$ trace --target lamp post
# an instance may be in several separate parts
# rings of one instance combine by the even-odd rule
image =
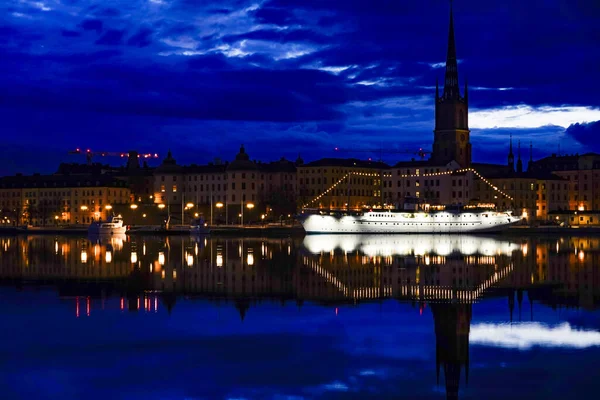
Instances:
[[[225,205],[221,202],[217,202],[215,206],[219,209],[223,207]],[[211,226],[212,224],[212,206],[211,208]]]
[[[244,205],[243,207],[244,202],[242,200],[241,207],[241,214],[240,212],[241,220],[241,224],[243,227],[244,223]],[[247,208],[250,210],[254,208],[254,204],[252,203],[247,203],[246,205],[246,209]]]
[[[113,209],[112,205],[105,205],[106,215],[107,213],[106,217],[108,217],[105,219],[109,220],[109,217],[108,212]]]
[[[185,206],[185,210],[188,210],[194,207],[194,204],[190,202],[187,202]],[[182,225],[184,225],[184,214],[182,214]]]
[[[83,211],[84,212],[88,210],[88,207],[86,205],[82,205],[80,208],[82,212]],[[85,224],[85,219],[83,220],[84,222]]]
[[[132,225],[135,225],[135,211],[138,207],[139,206],[135,203],[130,205],[130,209],[133,211],[132,214]]]

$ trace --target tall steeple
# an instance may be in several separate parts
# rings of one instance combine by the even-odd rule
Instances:
[[[512,133],[510,133],[510,141],[508,159],[508,166],[512,172],[513,171],[514,171],[515,166],[514,162],[514,158],[512,142]]]
[[[452,0],[450,3],[450,16],[449,29],[448,44],[446,66],[444,92],[444,97],[447,98],[458,99],[460,95],[459,91],[458,74],[455,39],[453,17],[453,13]]]
[[[461,96],[459,86],[453,12],[451,1],[450,8],[450,16],[446,65],[443,92],[440,97],[438,85],[436,85],[435,125],[432,161],[444,165],[454,160],[464,167],[469,167],[471,163],[471,155],[470,132],[468,125],[468,87],[465,80],[465,97]]]
[[[517,171],[518,173],[522,173],[523,171],[523,164],[521,159],[520,146],[520,139],[518,142],[518,156],[517,167]]]
[[[529,171],[531,171],[533,167],[532,147],[532,141],[530,141],[530,156],[527,169]]]

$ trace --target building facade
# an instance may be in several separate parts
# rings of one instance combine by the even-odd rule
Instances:
[[[1,218],[6,224],[44,226],[56,224],[88,224],[95,220],[106,220],[113,212],[113,207],[130,203],[132,194],[127,184],[121,180],[105,175],[90,176],[82,175],[71,176],[67,175],[40,175],[24,176],[19,174],[14,176],[0,178],[0,200]]]
[[[251,160],[243,145],[232,162],[219,162],[201,165],[179,166],[170,151],[162,164],[154,170],[154,204],[162,208],[175,223],[188,223],[193,218],[203,218],[214,223],[229,223],[233,224],[252,221],[279,220],[282,215],[287,216],[296,212],[296,164],[283,158],[276,162],[264,163]]]

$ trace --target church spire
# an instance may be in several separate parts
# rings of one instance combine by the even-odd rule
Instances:
[[[532,148],[532,141],[530,141],[530,156],[528,164],[528,171],[531,171],[533,167],[533,163]]]
[[[453,18],[452,0],[450,3],[450,18],[449,29],[448,44],[445,76],[444,97],[453,99],[457,99],[460,97],[458,81],[458,75],[456,51]]]

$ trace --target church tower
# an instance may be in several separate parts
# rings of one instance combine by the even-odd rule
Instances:
[[[514,158],[512,143],[512,132],[510,135],[510,144],[508,158],[508,167],[509,167],[511,172],[514,172],[515,169]]]
[[[465,80],[464,97],[460,94],[454,31],[452,4],[451,3],[447,58],[443,93],[440,97],[438,85],[436,83],[435,108],[435,125],[432,161],[439,164],[445,164],[453,160],[457,161],[462,167],[469,167],[471,163],[471,154],[470,131],[468,127],[468,88]]]

